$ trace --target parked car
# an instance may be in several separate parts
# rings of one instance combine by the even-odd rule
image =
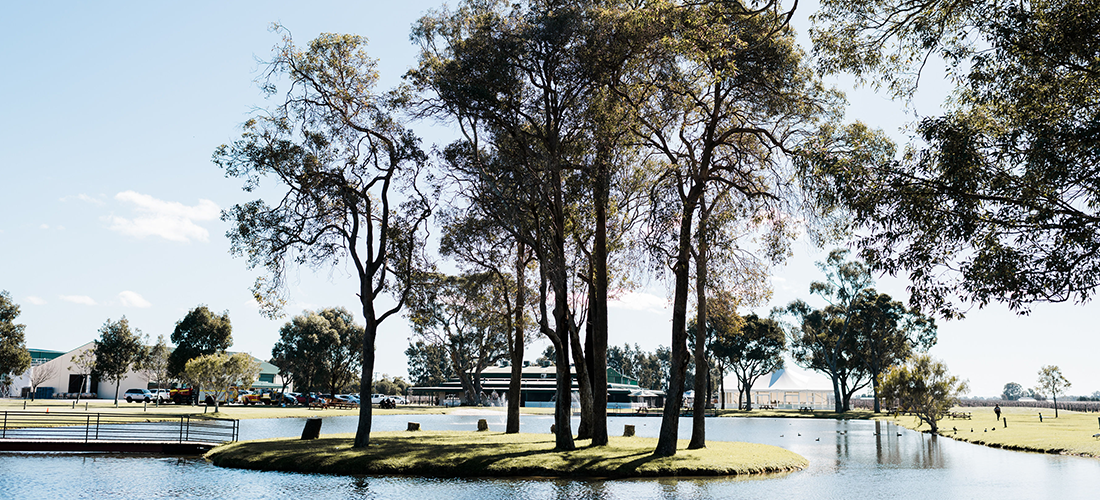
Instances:
[[[348,403],[359,404],[360,400],[358,396],[353,394],[338,394],[340,395],[335,395],[335,399],[339,401]]]
[[[407,405],[408,403],[407,399],[402,396],[398,395],[394,396],[391,396],[391,397],[397,405],[398,404],[403,405]]]
[[[153,400],[154,396],[148,389],[129,389],[124,393],[125,400],[129,403],[137,401],[138,402],[149,402]]]
[[[165,389],[159,389],[155,390],[151,390],[152,398],[154,400],[161,404],[168,402],[172,400],[171,395],[169,391]]]
[[[389,397],[389,396],[382,394],[372,394],[371,397],[371,403],[374,404],[380,404]]]

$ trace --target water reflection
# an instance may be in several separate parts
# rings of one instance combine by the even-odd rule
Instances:
[[[996,450],[912,432],[886,422],[725,418],[708,420],[708,435],[712,440],[760,442],[785,447],[810,459],[810,466],[804,471],[767,477],[614,480],[484,479],[428,479],[405,477],[350,477],[246,471],[216,468],[199,459],[177,457],[62,454],[0,454],[0,499],[59,498],[90,498],[150,499],[165,498],[293,499],[396,498],[466,500],[521,498],[583,499],[824,498],[850,497],[920,499],[932,497],[957,498],[1091,498],[1100,476],[1100,460]],[[377,430],[403,430],[408,419],[419,420],[425,429],[474,429],[479,415],[378,416],[373,426]],[[300,435],[304,419],[242,421],[241,430],[243,438]],[[660,422],[657,418],[617,417],[608,422],[611,432],[621,433],[623,424],[635,425],[639,435],[656,437]],[[322,433],[354,432],[354,417],[325,418]],[[528,416],[520,423],[526,432],[546,432],[551,417]],[[680,437],[690,436],[690,419],[683,419]],[[490,414],[490,426],[503,425],[503,418]]]

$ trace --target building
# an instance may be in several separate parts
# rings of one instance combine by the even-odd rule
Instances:
[[[830,409],[834,407],[834,395],[831,379],[821,374],[805,370],[788,361],[785,368],[762,376],[756,380],[749,392],[749,397],[754,408],[767,405],[777,408],[798,409],[807,407],[817,409]],[[738,382],[735,375],[728,375],[725,379],[725,400],[728,407],[737,408],[743,405],[743,401],[738,400]]]
[[[45,378],[38,386],[35,398],[76,398],[79,392],[81,398],[93,398],[114,399],[116,384],[112,381],[101,380],[98,375],[84,376],[74,362],[83,352],[94,349],[94,342],[89,342],[68,352],[29,349],[32,355],[32,366],[27,372],[16,378],[12,386],[18,396],[30,397],[31,379],[37,376]],[[260,389],[282,389],[284,380],[276,366],[255,358],[260,364],[260,373],[253,387]],[[147,371],[131,371],[122,378],[117,385],[119,395],[131,388],[142,388],[155,389],[157,385]],[[163,388],[169,387],[166,380]]]
[[[665,392],[641,388],[637,380],[622,374],[609,367],[607,373],[608,409],[635,409],[663,406]],[[522,407],[554,407],[556,391],[556,365],[536,365],[525,362],[522,372],[520,392]],[[494,405],[504,406],[511,378],[511,367],[504,362],[500,365],[487,368],[481,374],[482,391],[487,401]],[[463,390],[458,378],[451,378],[439,386],[431,387],[409,387],[409,393],[414,399],[427,397],[436,404],[447,405],[457,405],[463,399]],[[575,370],[571,365],[571,371],[574,378],[572,386],[573,398],[573,405],[578,406],[577,395],[579,390]]]

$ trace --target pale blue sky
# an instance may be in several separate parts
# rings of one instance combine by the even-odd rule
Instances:
[[[251,198],[209,161],[215,147],[234,139],[254,108],[268,105],[253,82],[279,36],[267,30],[272,21],[286,25],[302,45],[321,32],[356,33],[370,38],[369,53],[380,60],[381,89],[391,88],[416,57],[407,35],[412,21],[439,1],[408,0],[403,2],[193,2],[174,4],[140,2],[7,4],[0,8],[0,50],[5,55],[0,88],[0,284],[20,304],[29,347],[67,351],[92,339],[103,322],[126,315],[134,326],[153,336],[170,334],[176,321],[200,302],[217,311],[229,310],[234,327],[234,348],[267,359],[284,320],[268,321],[257,314],[248,289],[256,275],[230,255],[218,211]],[[972,383],[973,395],[996,395],[1008,380],[1032,387],[1041,364],[1059,364],[1079,395],[1100,390],[1100,365],[1093,360],[1098,344],[1095,304],[1038,306],[1030,317],[1018,317],[999,305],[971,313],[967,320],[941,324],[939,343],[931,352]],[[669,341],[669,310],[662,307],[666,286],[656,282],[612,310],[611,344],[636,343],[650,350]],[[342,267],[334,269],[303,269],[293,274],[289,313],[339,304],[358,314],[355,285]],[[813,265],[828,252],[799,243],[789,266],[776,270],[774,306],[806,295],[809,282],[820,277]],[[901,105],[873,93],[845,88],[853,105],[848,114],[905,140],[898,128],[913,118]],[[403,318],[395,317],[385,323],[378,339],[378,372],[404,374],[408,329]],[[923,116],[936,113],[946,91],[938,75],[925,79],[914,109]],[[450,139],[447,128],[415,123],[427,146]],[[904,298],[903,280],[880,280],[880,289]],[[804,33],[808,5],[796,25]]]

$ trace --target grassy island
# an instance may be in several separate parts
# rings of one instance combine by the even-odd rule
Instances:
[[[674,457],[660,458],[651,456],[657,439],[634,437],[612,437],[608,446],[588,447],[586,441],[577,441],[578,449],[570,452],[554,452],[554,436],[550,434],[507,434],[496,432],[464,432],[372,432],[370,447],[364,451],[351,448],[353,434],[325,435],[316,440],[274,439],[233,443],[217,447],[206,455],[216,466],[273,471],[339,474],[413,475],[436,477],[600,477],[604,478],[737,475],[785,472],[803,469],[809,462],[802,456],[778,447],[752,443],[710,442],[705,450],[686,450],[685,440]]]
[[[997,420],[992,407],[958,407],[951,411],[963,413],[969,412],[971,419],[953,419],[949,417],[939,421],[939,434],[957,440],[998,448],[1021,451],[1100,457],[1100,439],[1093,435],[1100,433],[1100,414],[1059,410],[1059,418],[1054,418],[1054,409],[1013,407],[1002,408],[1002,415],[1008,422]],[[928,426],[922,426],[914,416],[901,416],[895,420],[892,416],[879,418],[888,419],[910,429],[928,431]],[[1044,417],[1040,422],[1039,413]]]

